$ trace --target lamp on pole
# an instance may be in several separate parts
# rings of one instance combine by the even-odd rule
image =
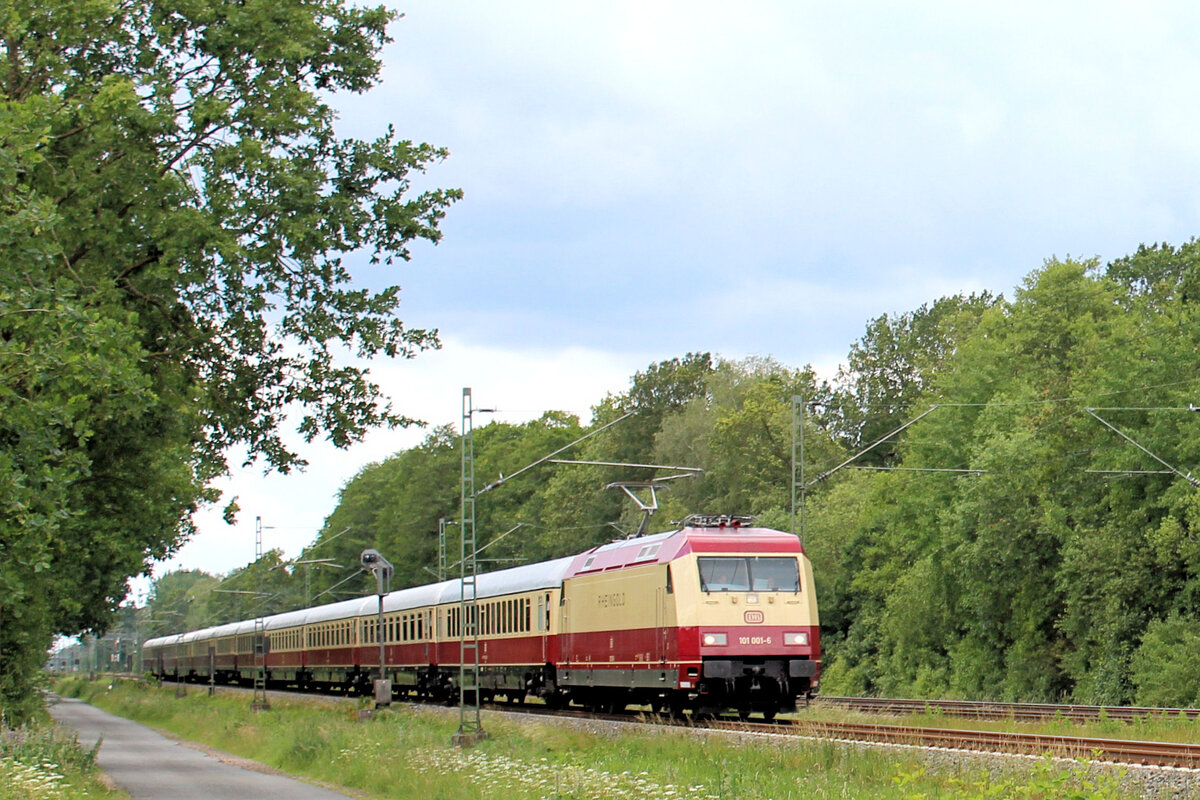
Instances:
[[[375,549],[362,550],[360,561],[363,567],[368,570],[376,577],[378,601],[377,628],[376,634],[379,646],[379,675],[374,687],[376,708],[391,705],[391,683],[386,677],[384,628],[383,617],[383,602],[387,587],[394,570],[392,564]]]

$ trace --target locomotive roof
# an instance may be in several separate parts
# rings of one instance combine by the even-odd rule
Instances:
[[[681,529],[652,535],[615,541],[574,557],[566,577],[650,564],[664,564],[691,553],[743,552],[752,553],[774,552],[779,553],[803,553],[796,535],[772,529],[755,527],[686,527]]]

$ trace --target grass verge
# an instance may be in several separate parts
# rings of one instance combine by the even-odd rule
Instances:
[[[128,681],[112,684],[71,681],[59,684],[58,691],[180,736],[372,798],[552,800],[605,798],[731,800],[858,798],[930,799],[941,798],[1068,798],[1104,800],[1130,796],[1110,771],[1048,762],[1007,761],[985,769],[975,761],[951,758],[935,764],[919,751],[851,747],[830,742],[761,739],[745,745],[716,735],[698,736],[676,730],[653,729],[615,732],[606,726],[568,725],[489,714],[484,721],[490,737],[476,747],[462,751],[449,743],[458,723],[458,714],[401,706],[359,722],[356,704],[273,696],[270,712],[252,712],[247,695],[192,693],[176,699],[172,690]]]
[[[46,722],[21,726],[20,728],[0,728],[0,800],[78,800],[82,798],[96,798],[100,800],[128,800],[127,794],[107,788],[95,764],[95,752],[81,749],[76,737]]]

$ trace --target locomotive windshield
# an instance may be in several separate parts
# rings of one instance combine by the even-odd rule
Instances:
[[[798,560],[792,557],[699,557],[698,562],[702,590],[706,592],[734,591],[738,592],[759,591],[767,592],[771,591],[800,592]]]

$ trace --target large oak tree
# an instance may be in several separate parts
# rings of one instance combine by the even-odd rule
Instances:
[[[303,435],[346,445],[372,425],[405,423],[360,369],[346,366],[339,353],[406,357],[436,344],[436,332],[406,328],[396,316],[398,288],[370,291],[355,287],[342,257],[355,251],[381,265],[408,258],[412,241],[439,239],[438,223],[458,191],[412,191],[409,176],[445,156],[441,149],[400,139],[390,129],[372,141],[339,137],[329,99],[337,91],[361,92],[376,82],[390,10],[351,7],[340,0],[19,0],[3,3],[0,15],[0,707],[17,716],[30,708],[30,680],[53,634],[103,628],[129,577],[170,552],[190,532],[190,514],[212,496],[206,486],[226,469],[225,455],[234,446],[282,471],[303,463],[282,439],[286,421],[295,418]]]

